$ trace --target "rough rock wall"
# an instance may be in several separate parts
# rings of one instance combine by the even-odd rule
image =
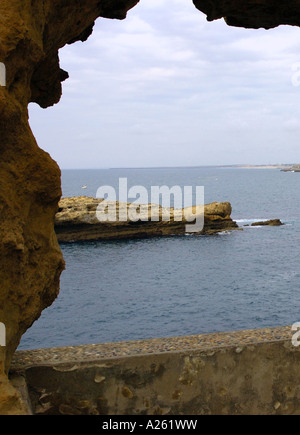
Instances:
[[[35,102],[45,108],[58,102],[61,96],[61,82],[67,78],[68,74],[59,68],[58,50],[66,44],[85,39],[91,34],[95,19],[100,16],[114,18],[125,18],[127,10],[136,4],[138,0],[0,0],[0,62],[6,66],[6,86],[0,86],[0,208],[1,212],[0,231],[0,322],[5,323],[7,346],[0,348],[0,414],[15,413],[23,413],[23,409],[17,394],[8,383],[5,374],[22,335],[40,315],[43,309],[50,305],[58,295],[60,275],[64,267],[64,263],[54,230],[54,219],[61,194],[60,171],[57,165],[50,156],[38,147],[28,123],[28,102]]]

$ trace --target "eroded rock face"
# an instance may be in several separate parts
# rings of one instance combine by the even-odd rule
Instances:
[[[60,275],[64,267],[64,263],[54,230],[54,219],[61,194],[60,179],[60,170],[50,156],[39,148],[29,126],[27,106],[29,102],[37,102],[43,109],[58,102],[61,96],[61,82],[69,76],[59,66],[58,50],[66,44],[80,40],[84,41],[91,33],[95,19],[100,16],[115,18],[125,18],[127,10],[136,4],[137,0],[89,0],[0,0],[0,62],[6,66],[6,86],[0,86],[0,208],[1,212],[0,233],[0,281],[1,285],[0,300],[0,322],[5,323],[7,346],[0,348],[0,414],[15,413],[22,413],[22,406],[16,392],[7,382],[5,377],[13,354],[18,345],[22,335],[58,295]]]

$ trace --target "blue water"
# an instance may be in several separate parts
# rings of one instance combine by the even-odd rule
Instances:
[[[162,169],[75,171],[62,171],[63,196],[95,196],[98,187],[102,185],[118,186],[119,177],[128,177],[128,185],[143,185],[148,188],[152,185],[203,185],[205,189],[205,202],[230,201],[233,208],[232,217],[245,229],[213,236],[181,236],[143,240],[62,244],[62,249],[67,265],[66,271],[62,274],[60,295],[51,307],[44,311],[41,317],[23,337],[20,349],[73,345],[195,334],[288,325],[300,320],[300,281],[299,258],[300,217],[299,208],[300,173],[285,173],[274,169],[185,168]],[[248,223],[257,220],[279,218],[287,225],[281,227],[243,227]],[[81,185],[88,185],[84,191]]]

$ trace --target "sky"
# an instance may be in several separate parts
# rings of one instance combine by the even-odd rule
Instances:
[[[139,4],[129,12],[125,21],[98,18],[92,35],[86,43],[78,42],[60,50],[61,67],[71,76],[63,85],[63,95],[59,104],[47,109],[42,109],[34,103],[29,106],[30,124],[40,147],[49,153],[62,169],[88,169],[126,167],[144,167],[300,163],[300,28],[284,25],[268,31],[243,29],[226,26],[224,19],[209,23],[205,15],[196,9],[190,0],[142,0]]]

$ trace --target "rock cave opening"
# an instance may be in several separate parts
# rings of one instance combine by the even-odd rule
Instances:
[[[61,67],[70,72],[70,77],[63,85],[64,91],[60,104],[44,111],[37,106],[30,108],[30,123],[40,145],[65,169],[75,168],[74,164],[80,160],[83,169],[92,163],[105,170],[112,167],[121,167],[122,160],[117,160],[120,147],[127,149],[126,156],[121,153],[124,167],[141,166],[145,160],[145,153],[151,167],[153,153],[156,157],[167,142],[173,143],[174,154],[162,155],[164,166],[175,164],[173,159],[178,149],[177,161],[190,152],[183,148],[187,141],[200,137],[209,143],[218,122],[226,117],[227,129],[223,131],[224,137],[234,138],[232,152],[243,154],[243,147],[239,143],[251,134],[251,122],[260,115],[270,128],[277,123],[278,115],[274,102],[277,96],[271,98],[273,90],[283,78],[285,89],[289,88],[295,102],[295,88],[291,87],[292,73],[291,67],[297,62],[286,55],[280,62],[278,58],[289,45],[289,39],[296,39],[299,28],[286,28],[285,34],[275,29],[271,30],[228,27],[228,19],[208,23],[206,17],[190,4],[177,1],[172,14],[162,16],[149,1],[142,2],[130,11],[125,21],[98,19],[91,37],[86,42],[69,45],[60,50]],[[45,311],[41,318],[24,337],[25,347],[30,347],[30,337],[35,337],[48,329],[46,325],[50,322]],[[68,191],[66,196],[75,196],[75,192],[86,194],[81,188],[87,180],[79,178],[77,189]],[[285,120],[286,128],[296,121],[291,107]],[[93,197],[101,181],[105,183],[105,173],[88,193]],[[47,341],[48,346],[75,344],[75,342]],[[257,102],[262,86],[269,87],[257,108]],[[209,99],[219,99],[219,106],[217,114],[214,106],[210,107]],[[178,28],[189,25],[189,30],[180,38]],[[235,102],[244,98],[244,113],[238,110],[240,106]],[[251,87],[249,77],[256,75],[257,79],[256,86]],[[74,320],[78,312],[70,312],[65,316]],[[206,107],[207,116],[195,123],[203,111]],[[197,157],[191,148],[191,165]],[[202,95],[206,87],[209,91],[205,100]],[[44,343],[42,339],[36,341],[35,347]],[[145,18],[150,10],[150,18],[148,23]],[[177,120],[178,128],[174,127],[174,119]],[[182,125],[188,126],[181,134]],[[274,27],[269,22],[265,27]],[[50,310],[55,310],[56,301]],[[201,33],[197,40],[195,33]],[[268,141],[267,133],[263,140]]]
[[[87,4],[84,0],[69,1],[3,0],[0,5],[1,40],[0,45],[0,61],[6,68],[6,86],[0,86],[0,136],[5,146],[1,146],[0,195],[2,209],[1,234],[1,266],[0,275],[2,286],[0,310],[0,323],[5,325],[7,346],[1,348],[1,392],[5,411],[19,406],[18,396],[6,378],[13,356],[24,334],[50,305],[57,299],[61,274],[65,265],[53,226],[61,193],[60,170],[55,160],[61,161],[60,153],[44,152],[49,149],[39,129],[47,116],[49,122],[44,134],[54,141],[53,124],[62,137],[66,127],[53,112],[59,109],[49,109],[35,122],[31,111],[31,123],[33,134],[28,123],[28,104],[34,102],[44,108],[50,107],[59,102],[62,94],[61,83],[67,79],[67,73],[60,68],[58,53],[66,44],[72,44],[77,41],[86,41],[91,34],[96,19],[100,17],[121,19],[125,18],[128,11],[140,2],[136,0],[92,0]],[[297,33],[300,22],[300,5],[298,0],[283,2],[276,0],[233,0],[193,0],[194,6],[212,21],[224,18],[229,26],[251,29],[271,29],[285,24],[286,33],[291,32],[295,41],[292,48],[278,37],[275,41],[278,56],[274,56],[274,65],[268,60],[265,65],[271,67],[263,83],[271,82],[282,67],[284,82],[269,128],[276,132],[285,130],[287,135],[287,151],[295,148],[298,124],[298,116],[295,89],[298,85]],[[186,101],[183,97],[176,106],[174,99],[162,102],[161,106],[166,109],[166,102],[173,112],[176,128],[170,129],[177,159],[181,157],[178,130],[182,113],[176,113],[176,107],[199,103],[196,113],[198,122],[204,116],[207,106],[201,104],[201,93]],[[84,107],[80,122],[73,121],[70,128],[76,132],[77,145],[84,143],[86,147],[92,137],[81,134],[89,120],[89,111],[94,110],[100,98],[94,95],[95,99]],[[150,71],[152,79],[162,78],[161,89],[169,85],[175,89],[173,69],[162,68],[156,63]],[[101,109],[105,127],[109,120],[119,117],[119,123],[126,131],[127,125],[125,115],[126,108],[117,115],[106,106]],[[224,140],[235,136],[237,151],[238,138],[245,125],[235,123],[239,112],[237,108],[227,120],[237,130],[230,136],[226,130],[222,132]],[[135,138],[145,131],[145,137],[149,137],[148,115],[142,121],[131,126],[130,135]],[[173,62],[182,62],[186,67],[193,57],[193,52],[180,45]],[[92,65],[95,59],[82,57],[79,64],[85,64],[81,72],[93,77]],[[68,115],[74,120],[74,106],[84,104],[80,97],[76,101],[65,99]],[[168,153],[163,153],[166,142],[159,128],[156,135],[162,159],[168,159]],[[260,114],[262,121],[267,114],[263,107],[254,103],[252,116]],[[62,148],[67,148],[70,160],[76,154],[70,142],[64,137]],[[214,86],[225,76],[223,71],[211,70]],[[181,90],[190,81],[198,82],[194,74],[182,77]],[[185,131],[194,136],[196,123],[190,119]],[[144,155],[150,163],[153,153],[150,146],[137,155]],[[137,89],[136,83],[122,87],[121,91],[129,94]],[[290,98],[290,102],[286,101],[287,116],[283,119],[280,115],[283,111],[283,96]],[[278,139],[268,145],[269,152],[281,148]],[[103,86],[102,92],[118,94],[120,87],[107,89]],[[93,153],[87,148],[86,154],[95,159],[99,156],[98,151]],[[167,53],[163,44],[156,44],[162,56]],[[268,54],[274,44],[267,43],[262,49]],[[121,77],[122,68],[119,64],[114,77]],[[128,25],[138,29],[142,22],[136,21]],[[81,82],[70,81],[70,91]],[[229,113],[222,105],[219,109],[225,117]],[[280,64],[280,56],[285,53],[286,64]],[[141,78],[141,70],[136,70],[135,81]],[[149,108],[155,106],[146,93]],[[102,139],[110,143],[104,128]],[[128,155],[132,161],[133,148],[129,146]],[[194,162],[194,154],[190,152],[189,162]],[[196,23],[192,20],[187,26],[191,29]],[[215,38],[215,49],[221,41]],[[258,38],[255,43],[255,47],[263,41]],[[251,101],[251,93],[248,88],[247,96]],[[157,124],[157,112],[152,125]],[[216,91],[212,98],[217,99],[219,95]],[[177,17],[185,18],[179,11]],[[175,31],[185,31],[183,26]],[[201,60],[197,60],[201,72]],[[297,280],[296,268],[293,279]],[[121,54],[112,52],[112,57]],[[272,97],[272,86],[268,98]],[[111,147],[117,157],[116,148]],[[107,68],[106,75],[112,75]],[[157,144],[152,138],[151,145]],[[236,102],[240,95],[237,91]],[[244,72],[248,69],[245,63]],[[260,60],[263,64],[264,55]],[[276,122],[280,117],[281,123]]]

